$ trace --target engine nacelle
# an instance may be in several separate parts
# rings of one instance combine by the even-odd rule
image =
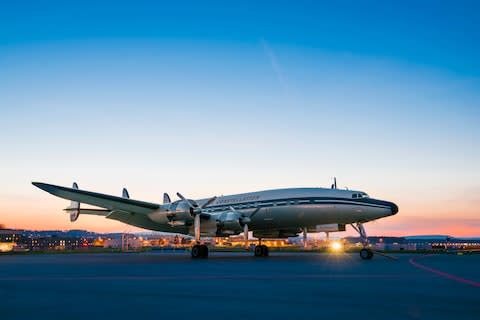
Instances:
[[[183,225],[188,223],[193,222],[193,217],[190,211],[190,207],[186,203],[180,202],[175,202],[177,203],[167,204],[162,206],[162,208],[154,212],[149,215],[152,220],[159,223],[164,224],[168,223],[176,225]]]
[[[240,214],[231,211],[229,212],[225,212],[220,215],[217,219],[217,234],[225,235],[223,234],[229,235],[241,233],[243,231],[243,227],[240,222],[241,218]]]
[[[193,221],[193,219],[192,210],[188,204],[183,201],[173,202],[168,208],[168,212],[167,210],[166,216],[170,222],[175,221]]]

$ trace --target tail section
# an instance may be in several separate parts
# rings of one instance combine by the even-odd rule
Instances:
[[[122,193],[122,197],[126,199],[129,199],[130,197],[127,189],[125,188],[123,188]]]
[[[71,201],[71,204],[65,210],[69,212],[70,214],[70,220],[71,222],[75,222],[78,218],[80,214],[80,203],[76,201]],[[74,189],[78,190],[78,186],[76,182],[74,182],[72,186],[72,189]]]

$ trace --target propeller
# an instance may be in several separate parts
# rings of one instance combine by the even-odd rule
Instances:
[[[250,217],[246,216],[243,214],[237,211],[231,206],[230,205],[230,210],[238,216],[239,221],[240,225],[243,225],[243,229],[245,245],[246,250],[250,249],[249,248],[249,238],[248,234],[249,230],[248,224],[251,222],[251,216],[252,216],[259,210],[255,210],[253,214],[250,215]]]
[[[215,196],[209,199],[201,206],[200,206],[193,200],[185,198],[181,193],[177,192],[177,196],[183,201],[188,204],[190,208],[190,212],[192,215],[196,215],[201,213],[203,209],[209,205],[214,201],[215,201],[217,197]]]
[[[205,207],[206,207],[216,200],[217,197],[215,196],[206,201],[202,206],[199,206],[195,201],[185,198],[181,193],[177,192],[177,196],[183,201],[188,204],[188,205],[190,209],[190,213],[194,218],[194,231],[195,239],[197,243],[200,243],[200,215]]]

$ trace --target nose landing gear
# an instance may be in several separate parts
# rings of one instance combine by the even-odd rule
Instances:
[[[368,247],[369,245],[369,241],[364,227],[362,223],[358,222],[355,224],[357,225],[351,224],[352,228],[358,232],[360,236],[362,243],[363,247],[360,251],[360,257],[364,260],[368,260],[372,259],[374,254],[372,250]]]
[[[360,251],[360,257],[365,260],[368,260],[373,258],[373,251],[371,249],[367,248],[362,248]]]

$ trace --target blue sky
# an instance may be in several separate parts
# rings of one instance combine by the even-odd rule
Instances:
[[[387,1],[297,2],[247,2],[240,4],[179,2],[173,3],[84,1],[76,3],[29,2],[0,4],[0,138],[1,154],[0,210],[8,226],[26,227],[28,223],[66,228],[79,227],[95,229],[124,227],[86,216],[73,227],[56,214],[64,202],[51,199],[29,185],[32,179],[67,185],[76,179],[84,188],[117,194],[126,185],[134,197],[157,202],[164,191],[180,191],[193,197],[289,186],[325,186],[337,175],[340,185],[367,191],[374,196],[399,202],[401,213],[375,225],[375,232],[408,232],[418,226],[408,222],[417,218],[442,230],[462,219],[452,232],[462,233],[469,225],[477,228],[480,199],[479,169],[480,53],[479,5],[473,1],[432,1],[392,2]]]

